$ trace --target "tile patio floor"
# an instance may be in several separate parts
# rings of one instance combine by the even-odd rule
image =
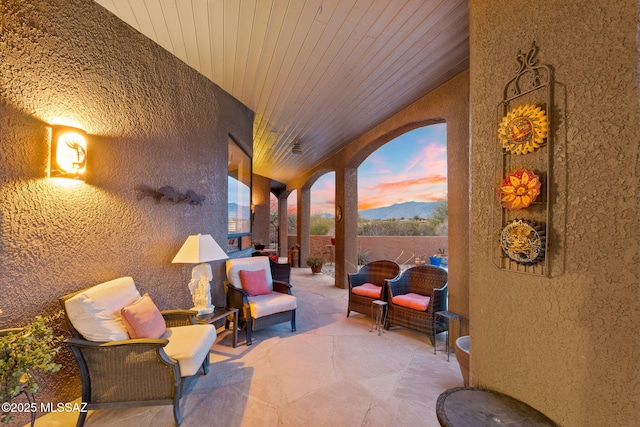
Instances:
[[[253,346],[244,346],[244,333],[239,334],[240,345],[233,349],[229,332],[221,332],[211,351],[211,367],[208,375],[199,377],[187,384],[187,391],[181,402],[184,416],[183,427],[199,426],[261,426],[325,426],[329,427],[354,426],[439,426],[435,413],[437,396],[446,389],[463,385],[458,363],[452,353],[449,363],[444,352],[433,353],[433,348],[427,336],[397,327],[379,336],[376,331],[370,332],[372,319],[354,312],[346,319],[347,290],[336,288],[331,277],[323,274],[313,276],[308,268],[292,269],[293,293],[298,297],[297,332],[291,333],[289,324],[285,323],[255,332]],[[90,427],[121,426],[161,427],[174,425],[171,405],[155,407],[91,411],[84,426]],[[74,426],[78,414],[46,414],[37,420],[36,427]],[[440,334],[438,349],[444,348],[444,335]]]

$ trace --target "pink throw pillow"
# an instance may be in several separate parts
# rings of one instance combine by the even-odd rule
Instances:
[[[426,311],[429,305],[430,297],[414,293],[407,293],[409,294],[399,295],[392,298],[392,303],[401,306],[421,311]]]
[[[247,270],[240,270],[239,275],[241,282],[242,288],[248,292],[250,296],[254,296],[270,294],[271,292],[268,285],[266,275],[266,271],[264,270],[251,271]]]
[[[166,325],[165,321],[157,307],[150,298],[148,294],[144,294],[142,297],[130,305],[121,309],[121,315],[131,338],[159,338],[166,332]]]
[[[378,299],[381,297],[382,287],[371,283],[364,283],[363,285],[357,286],[352,288],[352,292],[357,295],[369,297]]]

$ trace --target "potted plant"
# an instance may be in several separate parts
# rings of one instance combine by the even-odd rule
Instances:
[[[33,394],[38,390],[38,385],[34,376],[35,372],[57,372],[61,366],[52,361],[60,349],[59,344],[64,337],[54,335],[53,330],[50,323],[61,314],[53,316],[37,316],[32,322],[21,328],[0,330],[0,401],[10,403],[12,399],[22,393]],[[3,410],[0,419],[0,423],[13,423],[13,417],[10,413]]]
[[[439,248],[437,253],[429,257],[430,261],[430,264],[434,266],[440,266],[442,262],[442,258],[446,256],[444,248]]]
[[[311,267],[312,273],[314,273],[312,274],[321,273],[322,267],[325,262],[325,259],[321,257],[311,256],[306,259],[306,264]]]

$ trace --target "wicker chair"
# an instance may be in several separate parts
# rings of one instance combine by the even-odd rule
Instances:
[[[355,311],[370,316],[372,308],[372,301],[379,299],[386,301],[385,279],[391,279],[397,277],[400,271],[399,265],[392,261],[382,260],[374,261],[365,265],[356,273],[352,273],[348,275],[349,291],[349,296],[347,314],[348,318],[351,311]],[[370,283],[382,288],[380,297],[376,298],[362,295],[353,294],[353,288],[367,283]]]
[[[296,331],[295,317],[297,305],[297,299],[291,293],[292,286],[288,283],[291,267],[287,264],[279,264],[267,257],[257,256],[258,257],[230,259],[226,261],[226,271],[228,280],[224,282],[228,307],[237,308],[239,313],[238,325],[246,331],[247,345],[252,345],[251,333],[259,329],[285,322],[290,322],[292,332]],[[264,269],[267,273],[267,282],[272,292],[268,295],[251,296],[243,287],[239,275],[240,270],[256,271]]]
[[[86,410],[126,407],[172,405],[175,424],[180,425],[183,419],[180,404],[182,393],[182,377],[192,375],[181,370],[179,361],[167,355],[165,348],[169,342],[164,336],[171,336],[179,326],[189,326],[198,324],[195,318],[196,312],[188,310],[173,310],[161,311],[167,327],[167,334],[158,339],[143,338],[118,340],[109,342],[99,342],[87,340],[74,326],[67,310],[66,301],[86,290],[82,290],[77,292],[60,297],[59,302],[63,309],[67,326],[72,336],[66,342],[75,357],[80,372],[82,388],[82,402],[86,403]],[[210,325],[198,325],[199,331],[192,345],[206,349],[206,355],[199,368],[205,376],[208,372],[209,360],[209,350],[215,338],[215,328]],[[88,412],[84,411],[79,413],[77,427],[83,426]],[[188,353],[188,347],[191,343],[181,340],[179,352]],[[206,330],[206,336],[199,334]]]
[[[435,335],[446,330],[446,323],[440,320],[436,323],[435,312],[447,310],[448,282],[448,276],[447,271],[439,267],[425,265],[412,267],[403,272],[399,277],[387,281],[388,315],[385,328],[389,329],[393,324],[425,333],[430,336],[431,342],[435,346]],[[395,304],[392,298],[412,293],[430,297],[426,311],[422,311]]]

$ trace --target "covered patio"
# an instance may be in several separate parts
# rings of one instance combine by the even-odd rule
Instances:
[[[371,332],[371,318],[355,313],[346,318],[347,293],[334,286],[333,278],[324,274],[312,275],[309,268],[293,268],[291,280],[299,306],[296,333],[292,333],[287,323],[254,332],[252,346],[244,346],[244,334],[240,334],[241,345],[232,349],[230,332],[221,332],[210,353],[211,367],[208,376],[199,376],[185,385],[189,390],[182,399],[184,420],[181,426],[303,426],[408,425],[439,426],[435,413],[437,396],[444,390],[463,385],[458,363],[452,354],[448,363],[445,352],[438,351],[434,356],[428,336],[397,327],[379,336],[375,329]],[[104,427],[117,425],[156,426],[173,426],[171,405],[139,408],[104,410],[89,413],[85,427]],[[77,413],[51,413],[38,418],[36,426],[62,427],[75,424]],[[438,350],[445,348],[442,333],[438,342]]]

